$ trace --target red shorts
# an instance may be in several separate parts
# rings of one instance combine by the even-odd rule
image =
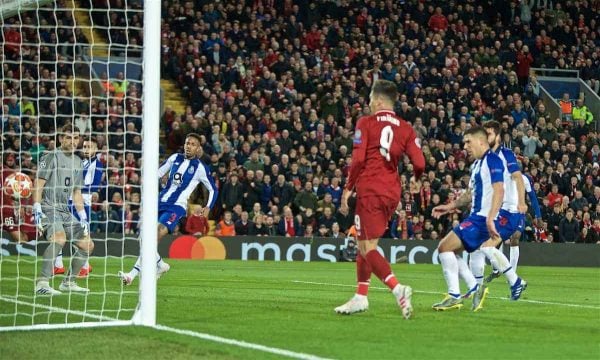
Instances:
[[[397,207],[399,200],[397,201],[386,197],[374,196],[370,196],[357,199],[355,215],[355,225],[357,232],[357,236],[358,240],[369,240],[381,238],[387,228],[390,219]]]

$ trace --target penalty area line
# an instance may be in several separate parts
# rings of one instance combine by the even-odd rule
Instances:
[[[519,299],[518,302],[523,302],[536,304],[560,306],[569,307],[591,309],[596,310],[600,310],[600,306],[564,303],[545,301],[525,299]],[[340,284],[317,282],[296,280],[292,280],[292,283],[315,285],[327,286],[344,287],[356,287],[356,285]],[[413,292],[423,294],[444,295],[440,292],[413,290]],[[488,296],[488,298],[509,301],[511,300],[505,297],[500,297]],[[377,287],[371,286],[370,289],[385,290],[389,289],[386,287]]]
[[[174,333],[180,335],[189,336],[220,343],[255,350],[296,359],[309,360],[328,360],[325,358],[309,354],[296,352],[284,349],[271,347],[239,340],[231,339],[204,333],[194,331],[175,328],[163,325],[156,325],[152,328],[159,330]]]

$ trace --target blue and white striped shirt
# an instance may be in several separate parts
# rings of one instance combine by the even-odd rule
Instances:
[[[512,174],[520,170],[515,154],[511,149],[501,146],[496,150],[496,152],[502,161],[504,168],[503,176],[504,178],[504,194],[503,203],[501,208],[509,212],[514,213],[518,213],[518,192],[516,184],[512,177]]]
[[[168,173],[168,182],[159,195],[159,202],[161,206],[168,206],[175,205],[187,210],[188,199],[199,183],[201,183],[208,189],[209,195],[207,205],[210,209],[214,206],[217,196],[217,189],[211,176],[210,171],[202,161],[196,158],[192,159],[186,159],[184,154],[172,154],[159,168],[158,174],[160,179]]]
[[[481,159],[476,160],[471,169],[470,187],[472,190],[472,202],[471,215],[487,217],[492,205],[493,191],[493,184],[499,182],[503,182],[504,165],[498,155],[490,149],[484,155]]]

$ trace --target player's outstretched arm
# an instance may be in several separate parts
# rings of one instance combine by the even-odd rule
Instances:
[[[463,208],[468,205],[471,201],[471,192],[469,189],[463,193],[460,197],[453,202],[449,204],[438,205],[432,209],[432,216],[437,219],[438,219],[442,216],[447,214],[453,210],[459,208]]]

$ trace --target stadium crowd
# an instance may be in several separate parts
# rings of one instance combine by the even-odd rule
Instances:
[[[401,95],[395,111],[412,124],[419,137],[427,162],[426,175],[418,182],[411,182],[412,168],[406,161],[401,167],[403,198],[390,224],[389,236],[400,239],[440,239],[461,216],[460,211],[438,221],[430,216],[432,207],[458,197],[468,185],[469,160],[460,146],[464,130],[493,119],[503,123],[503,145],[515,150],[524,172],[533,179],[542,208],[542,219],[528,219],[524,240],[546,242],[600,242],[600,137],[592,117],[575,101],[570,118],[551,118],[539,98],[540,86],[529,68],[538,67],[580,70],[580,75],[597,94],[600,89],[600,2],[580,1],[524,0],[518,2],[490,1],[310,1],[305,0],[189,1],[163,1],[162,45],[162,77],[178,82],[189,105],[182,115],[167,107],[162,118],[165,155],[180,150],[188,132],[202,134],[203,160],[209,165],[219,188],[218,203],[209,216],[217,221],[217,235],[345,236],[352,231],[353,215],[339,209],[340,198],[350,164],[356,120],[368,112],[368,96],[373,79],[382,78],[395,82]],[[81,107],[71,99],[68,87],[44,85],[66,83],[69,53],[57,67],[36,61],[37,52],[30,52],[28,94],[24,82],[16,81],[19,55],[13,51],[14,62],[4,66],[2,130],[5,168],[34,168],[40,153],[55,146],[51,135],[54,122],[73,117],[97,138],[108,170],[105,189],[94,202],[93,231],[136,232],[139,206],[141,105],[136,84],[123,86],[124,79],[103,79],[118,86],[105,86],[105,100],[95,99]],[[208,231],[203,213],[197,208],[179,230],[196,234]],[[58,47],[41,46],[41,56],[58,56]],[[5,24],[5,39],[18,20]],[[124,12],[115,12],[116,23],[123,23]],[[111,8],[124,7],[123,1],[110,1]],[[10,44],[6,43],[3,52],[10,59]]]

